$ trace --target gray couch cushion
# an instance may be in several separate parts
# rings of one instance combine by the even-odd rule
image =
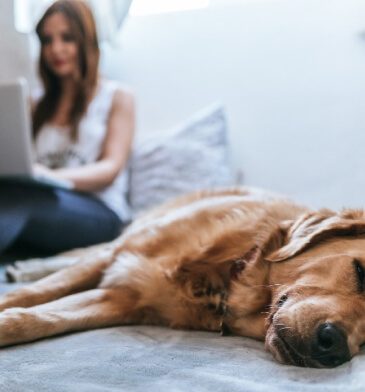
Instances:
[[[151,139],[136,147],[132,154],[130,164],[130,202],[133,210],[138,212],[174,197],[190,191],[217,186],[229,185],[233,183],[228,154],[227,123],[224,108],[219,104],[215,104],[195,114],[185,122]]]

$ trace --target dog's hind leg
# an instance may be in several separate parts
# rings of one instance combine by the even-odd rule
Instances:
[[[77,262],[81,258],[77,256],[71,257],[55,256],[57,257],[42,258],[32,259],[21,261],[17,261],[12,265],[8,266],[6,269],[6,277],[9,282],[29,282],[38,280],[67,267]]]
[[[141,311],[135,310],[135,306],[138,296],[131,288],[126,287],[117,289],[95,289],[80,293],[75,294],[41,305],[36,306],[29,308],[13,308],[7,309],[0,313],[0,346],[5,346],[27,342],[68,332],[99,328],[124,324],[130,324],[139,322]]]
[[[107,246],[107,243],[94,245],[86,248],[79,248],[64,252],[57,255],[45,258],[37,258],[15,261],[13,265],[9,265],[6,269],[6,277],[9,282],[25,282],[36,281],[67,267],[75,263],[87,252],[93,252]]]
[[[8,293],[0,297],[0,311],[13,307],[23,307],[25,308],[45,303],[62,297],[70,294],[91,289],[97,287],[103,275],[104,269],[110,265],[114,259],[113,247],[105,247],[95,251],[88,252],[76,263],[68,267],[27,286]]]

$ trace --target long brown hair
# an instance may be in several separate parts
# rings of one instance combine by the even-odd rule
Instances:
[[[86,112],[88,104],[96,88],[98,77],[98,69],[100,53],[98,43],[95,21],[91,10],[87,4],[81,0],[57,0],[46,11],[36,26],[36,31],[41,43],[41,54],[39,60],[39,73],[45,89],[44,94],[35,108],[33,116],[33,135],[36,136],[41,127],[55,115],[61,94],[61,87],[59,78],[47,67],[43,57],[43,27],[46,19],[55,13],[59,12],[63,14],[69,22],[72,33],[78,46],[80,78],[77,82],[73,105],[69,115],[69,123],[71,127],[71,136],[75,141],[78,136],[78,127],[81,119]]]

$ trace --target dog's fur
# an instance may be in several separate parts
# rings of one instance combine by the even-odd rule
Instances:
[[[365,214],[359,210],[345,210],[339,214],[326,210],[312,212],[287,200],[270,196],[266,198],[256,192],[241,188],[194,193],[166,204],[142,216],[129,226],[119,238],[111,243],[84,250],[77,262],[33,284],[3,295],[0,300],[0,345],[5,346],[72,331],[126,324],[157,324],[177,328],[211,330],[265,340],[266,346],[280,362],[302,366],[331,367],[345,362],[358,352],[360,346],[365,340],[365,236]]]

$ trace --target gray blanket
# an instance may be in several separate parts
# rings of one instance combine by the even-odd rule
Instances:
[[[310,369],[281,365],[265,349],[263,343],[248,338],[232,337],[220,337],[218,333],[177,331],[159,327],[130,326],[128,327],[117,327],[71,334],[43,340],[37,342],[1,349],[0,391],[9,392],[17,391],[78,392],[109,391],[167,392],[200,391],[204,392],[267,391],[273,392],[296,391],[363,392],[365,388],[365,348],[348,363],[334,369]],[[18,286],[2,283],[0,287],[2,293]]]

